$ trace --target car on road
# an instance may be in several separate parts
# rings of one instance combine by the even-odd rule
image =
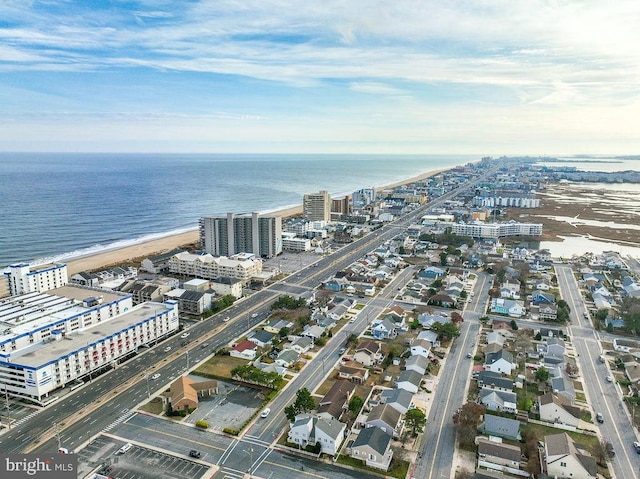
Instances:
[[[168,346],[164,348],[164,352],[168,352],[171,351],[172,348],[170,347],[172,346]]]
[[[615,456],[615,453],[613,445],[611,442],[607,442],[605,446],[605,449],[607,456],[611,458]]]
[[[153,374],[150,378],[150,379],[155,380],[161,377],[161,374],[157,373]]]
[[[640,442],[636,442],[638,441],[634,442],[633,441],[633,446],[637,453],[640,454]]]
[[[200,348],[202,349],[206,349],[204,348],[208,347],[208,343],[205,343],[201,344]]]
[[[606,379],[606,381],[611,383],[612,381],[613,383],[613,377],[611,376],[607,376]]]
[[[223,318],[222,321],[224,322],[228,322],[230,319],[230,317],[226,316],[228,317]]]
[[[189,457],[193,458],[197,458],[197,459],[201,458],[201,452],[200,452],[196,450],[190,450],[189,453]]]
[[[352,317],[349,321],[349,323],[354,323],[356,320],[355,316],[353,319]]]
[[[596,421],[601,424],[604,422],[603,415],[600,413],[596,413]]]
[[[338,354],[341,355],[345,353],[346,352],[346,348],[344,347],[343,347],[339,349]]]
[[[188,332],[185,332],[179,336],[183,339],[186,338],[191,334]]]
[[[255,318],[258,317],[258,313],[252,313],[251,316],[251,318]]]
[[[265,418],[269,415],[271,411],[270,408],[265,408],[260,415],[261,418]]]
[[[473,357],[471,353],[467,353],[466,357],[469,359]]]

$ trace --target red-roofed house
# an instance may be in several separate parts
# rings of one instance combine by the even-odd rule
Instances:
[[[245,340],[232,348],[230,352],[230,356],[244,359],[253,360],[256,356],[258,347],[253,341]]]

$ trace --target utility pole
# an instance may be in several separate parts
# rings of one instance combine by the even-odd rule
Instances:
[[[146,384],[147,388],[148,398],[150,398],[150,393],[149,378],[149,374],[147,369],[146,374]]]
[[[186,350],[186,368],[188,373],[190,360],[189,356],[189,352],[190,351]]]
[[[58,427],[58,422],[54,423],[54,427],[58,445],[58,450],[62,449],[61,448],[61,440]]]

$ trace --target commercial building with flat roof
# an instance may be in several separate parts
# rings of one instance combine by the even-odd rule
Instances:
[[[174,301],[163,303],[145,303],[134,307],[131,295],[76,286],[66,286],[44,293],[32,293],[0,299],[0,387],[12,396],[28,399],[43,405],[52,391],[81,379],[99,369],[116,365],[119,360],[134,352],[141,346],[168,335],[178,329],[178,303]]]
[[[303,215],[311,221],[322,221],[329,222],[331,219],[331,198],[329,194],[326,190],[322,190],[317,193],[311,193],[303,195]]]
[[[8,280],[9,295],[17,295],[34,292],[41,292],[56,288],[68,284],[67,264],[51,264],[32,269],[28,263],[18,263],[10,266],[8,271],[5,274]]]

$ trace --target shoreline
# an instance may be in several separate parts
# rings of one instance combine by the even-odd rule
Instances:
[[[133,261],[141,258],[164,253],[176,248],[193,244],[199,241],[199,230],[196,225],[192,230],[155,239],[128,246],[118,247],[61,261],[58,263],[67,263],[68,276],[84,271],[94,271]],[[452,168],[443,168],[436,170],[431,170],[397,182],[376,187],[375,190],[383,190],[423,180],[450,170]],[[302,204],[291,206],[270,210],[266,214],[273,214],[288,218],[302,213]]]

